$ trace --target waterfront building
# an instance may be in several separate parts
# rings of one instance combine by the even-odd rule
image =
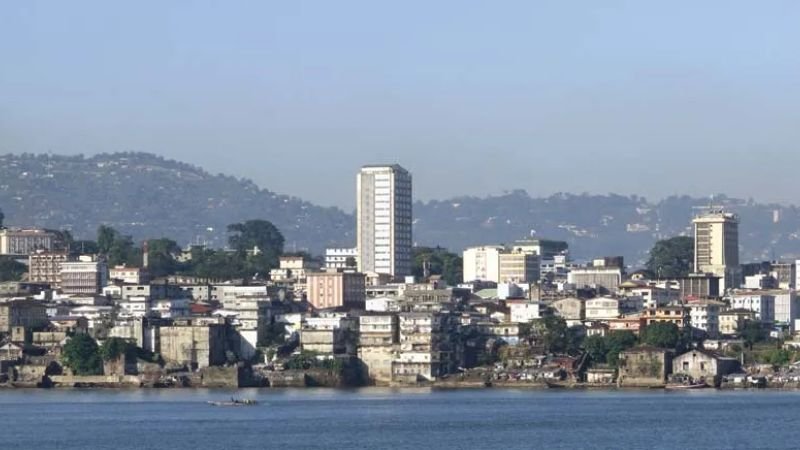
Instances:
[[[411,274],[412,245],[412,175],[398,164],[387,166],[364,166],[357,176],[357,229],[358,271],[363,273],[370,272],[389,275],[397,279]]]

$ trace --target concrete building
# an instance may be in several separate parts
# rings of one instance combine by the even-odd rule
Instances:
[[[125,265],[120,265],[109,269],[109,279],[128,284],[132,284],[136,285],[149,283],[150,279],[147,270],[137,267],[129,267]]]
[[[762,322],[772,324],[775,320],[775,297],[773,294],[757,291],[740,291],[731,293],[728,298],[731,309],[746,310],[754,312],[757,320]]]
[[[721,293],[724,289],[720,289],[723,278],[710,274],[689,274],[689,276],[684,278],[680,278],[676,280],[679,287],[679,294],[680,298],[719,298]]]
[[[792,290],[776,290],[769,293],[775,297],[775,313],[774,320],[781,324],[789,324],[793,333],[794,331],[794,324],[796,319],[800,318],[800,300],[798,297],[796,292]]]
[[[739,218],[734,214],[726,213],[720,209],[710,209],[705,213],[697,216],[693,219],[695,244],[694,261],[694,271],[698,273],[710,273],[722,278],[722,289],[728,289],[738,287],[741,275],[739,264],[739,241],[738,232]]]
[[[539,281],[541,268],[539,256],[535,254],[516,250],[509,252],[502,252],[499,256],[499,276],[498,283],[535,283]]]
[[[42,302],[31,300],[14,300],[0,303],[0,333],[10,333],[13,327],[23,327],[27,329],[31,329],[40,328],[46,326],[49,322],[46,312],[46,307]]]
[[[570,324],[574,324],[577,322],[581,322],[586,319],[586,305],[584,300],[572,297],[569,297],[553,301],[550,306],[554,310],[556,315],[566,320]]]
[[[392,366],[399,352],[399,337],[398,316],[393,314],[369,313],[359,316],[359,328],[358,357],[366,367],[370,381],[376,384],[389,384],[392,380]]]
[[[696,380],[704,380],[711,385],[718,386],[722,376],[736,372],[739,368],[739,361],[735,358],[724,357],[720,355],[707,351],[698,349],[694,349],[674,358],[672,370],[674,374],[680,374],[687,375]]]
[[[48,252],[52,251],[55,239],[55,234],[41,229],[0,228],[0,255],[10,255],[25,256],[33,254],[39,251],[43,251]]]
[[[614,267],[595,267],[590,268],[574,269],[568,274],[568,283],[572,284],[579,288],[586,287],[596,287],[604,289],[608,293],[616,292],[622,280],[622,269]]]
[[[279,259],[279,267],[270,271],[270,279],[273,281],[297,281],[304,282],[306,279],[306,273],[313,271],[319,271],[320,265],[317,261],[301,256],[281,256]]]
[[[89,256],[81,256],[78,261],[70,262],[65,262],[61,264],[61,289],[62,293],[67,295],[82,294],[97,294],[102,292],[103,287],[107,284],[108,276],[108,269],[105,261],[99,260]]]
[[[622,386],[637,387],[655,387],[664,385],[668,376],[672,371],[672,362],[670,352],[664,349],[649,347],[636,347],[620,353],[618,366],[619,366],[618,384]]]
[[[646,325],[650,325],[654,323],[674,323],[678,328],[682,328],[685,326],[687,317],[687,311],[681,306],[665,306],[643,311],[641,315]]]
[[[537,255],[542,259],[550,260],[559,255],[564,255],[568,250],[568,244],[564,241],[560,241],[540,239],[529,239],[525,240],[517,240],[511,247],[511,251]]]
[[[363,309],[366,301],[366,285],[364,273],[329,271],[307,274],[307,299],[314,307],[322,309],[327,308],[334,308],[344,306],[357,309]]]
[[[209,323],[208,319],[184,319],[175,321],[171,326],[160,326],[159,331],[159,353],[165,361],[180,364],[185,364],[191,368],[195,369],[224,364],[226,360],[227,325],[222,321],[217,321],[213,323]]]
[[[28,272],[28,282],[45,283],[50,284],[52,288],[59,288],[61,281],[61,264],[72,260],[66,252],[50,252],[39,250],[29,255]]]
[[[415,383],[422,380],[433,381],[448,373],[451,368],[452,349],[449,344],[450,326],[449,315],[445,314],[424,312],[399,313],[399,341],[400,349],[392,366],[392,380],[398,382]]]
[[[690,324],[692,328],[705,331],[709,337],[714,338],[718,337],[720,333],[720,328],[719,317],[721,312],[725,306],[725,303],[713,300],[697,300],[688,302],[687,306],[689,310]]]
[[[358,271],[363,273],[372,272],[391,275],[396,278],[401,278],[411,274],[412,244],[412,175],[397,164],[388,166],[364,166],[357,177],[357,229]]]
[[[344,269],[349,268],[356,269],[358,266],[358,248],[327,248],[325,251],[325,269]],[[352,266],[348,266],[348,260],[356,264]]]
[[[720,312],[719,317],[719,331],[722,336],[733,336],[739,333],[747,322],[756,320],[756,316],[753,311],[740,309],[731,309]]]
[[[505,251],[504,246],[480,246],[465,249],[462,254],[463,262],[463,279],[465,282],[476,281],[489,281],[499,283],[500,277],[499,265],[500,261],[500,254]]]
[[[585,317],[587,321],[600,321],[608,319],[614,319],[619,317],[621,313],[620,304],[619,300],[611,297],[600,297],[597,298],[586,300],[585,305]]]
[[[510,322],[515,323],[529,323],[542,317],[541,313],[543,306],[537,301],[533,301],[521,299],[505,300],[505,302],[509,310]]]

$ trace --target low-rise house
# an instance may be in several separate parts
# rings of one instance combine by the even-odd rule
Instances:
[[[632,314],[630,315],[624,315],[621,317],[615,319],[611,319],[603,321],[608,327],[610,332],[625,331],[629,331],[638,335],[641,329],[645,327],[646,320],[639,314]]]
[[[620,353],[618,363],[619,369],[618,384],[622,386],[639,386],[644,387],[664,385],[668,376],[672,371],[672,365],[671,352],[667,350],[653,347],[643,346],[633,348]]]
[[[393,362],[399,352],[399,338],[398,315],[390,313],[363,313],[359,318],[359,332],[358,357],[366,367],[368,379],[373,383],[380,384],[390,383],[392,379],[392,368]]]
[[[649,309],[642,312],[642,315],[645,320],[645,325],[649,325],[655,323],[672,323],[682,329],[685,325],[686,310],[681,306],[667,306],[653,309]]]
[[[614,383],[616,372],[612,367],[605,365],[600,365],[591,368],[586,371],[586,382],[591,384],[610,385]]]
[[[556,315],[566,320],[569,326],[577,322],[581,322],[586,319],[586,314],[585,303],[583,300],[573,297],[568,297],[552,302],[550,306],[554,310]]]
[[[534,320],[540,319],[543,316],[541,315],[542,305],[537,301],[532,301],[521,299],[509,299],[505,301],[510,313],[510,321],[516,323],[529,323]]]
[[[705,380],[707,384],[712,384],[718,386],[722,376],[736,372],[740,369],[739,361],[735,358],[726,357],[706,350],[698,349],[693,349],[673,359],[673,373],[687,375],[696,380]]]
[[[585,302],[586,320],[595,321],[611,319],[614,319],[620,316],[620,303],[618,299],[607,297],[597,297],[599,298],[590,299]]]
[[[609,332],[609,325],[605,323],[597,322],[592,322],[585,325],[586,331],[586,337],[594,336],[598,336],[605,337]]]

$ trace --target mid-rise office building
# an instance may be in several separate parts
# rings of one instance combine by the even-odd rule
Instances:
[[[740,275],[739,258],[739,246],[738,231],[739,219],[735,214],[727,213],[718,209],[712,209],[707,212],[698,216],[693,219],[695,243],[694,264],[694,272],[713,274],[722,278],[722,288],[727,289],[738,287]]]
[[[72,260],[66,252],[49,252],[40,250],[29,255],[28,281],[35,283],[48,283],[54,288],[59,288],[61,281],[61,265]]]
[[[365,308],[366,294],[366,279],[364,274],[351,272],[334,271],[307,273],[307,300],[315,307],[320,309],[341,307],[343,306],[361,309]]]
[[[108,270],[106,262],[89,256],[81,256],[78,261],[61,263],[61,289],[62,293],[70,295],[93,294],[97,294],[101,292],[103,288],[107,283],[108,277]]]
[[[357,176],[357,229],[358,271],[364,273],[368,272],[391,275],[397,279],[411,274],[412,246],[412,175],[397,164],[388,166],[364,166]]]
[[[5,229],[0,229],[0,255],[30,255],[37,251],[52,251],[55,240],[55,234],[46,230],[38,229],[29,229],[7,228]]]

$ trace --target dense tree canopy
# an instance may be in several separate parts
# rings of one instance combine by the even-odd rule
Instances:
[[[417,247],[413,249],[412,272],[415,277],[422,279],[424,272],[424,265],[427,260],[429,266],[431,275],[440,275],[449,285],[453,286],[462,282],[463,269],[463,262],[461,256],[447,251],[446,249],[439,247]]]
[[[165,238],[148,240],[148,270],[153,277],[161,277],[173,274],[179,270],[180,266],[175,257],[181,250],[179,246],[175,241]]]
[[[116,337],[111,338],[107,339],[99,349],[99,354],[103,361],[110,361],[115,359],[124,354],[128,359],[136,356],[136,346],[124,339]]]
[[[27,266],[24,264],[19,262],[12,258],[4,257],[0,257],[0,282],[11,281],[20,281],[22,277],[27,271]]]
[[[678,278],[687,276],[693,270],[692,266],[694,257],[694,242],[693,238],[684,236],[677,236],[669,239],[658,241],[650,251],[650,255],[646,265],[647,269],[660,278]]]
[[[632,347],[637,344],[637,338],[631,331],[614,331],[605,336],[596,335],[587,337],[583,343],[583,347],[593,362],[598,363],[607,363],[616,366],[617,364],[619,353]]]
[[[680,331],[677,325],[673,323],[663,322],[657,322],[649,325],[640,332],[640,336],[641,340],[644,344],[660,348],[671,349],[675,349],[679,346],[681,338]]]
[[[542,344],[547,352],[552,353],[573,353],[577,351],[580,339],[576,334],[574,330],[569,328],[563,318],[552,316],[548,316],[534,324],[535,331],[539,334]]]
[[[250,220],[243,223],[236,223],[228,226],[229,238],[229,244],[244,260],[243,270],[248,276],[263,275],[269,272],[269,270],[278,266],[278,260],[283,252],[285,239],[280,231],[271,222],[264,220]],[[254,251],[257,247],[258,253]]]
[[[98,345],[94,339],[86,334],[78,334],[73,337],[64,345],[61,357],[63,364],[73,370],[76,375],[99,375],[103,373],[103,365]]]
[[[102,224],[98,229],[97,234],[97,246],[98,253],[105,255],[110,266],[125,264],[133,266],[137,266],[141,264],[141,249],[135,246],[132,237],[128,235],[123,235],[119,233],[113,228]]]

